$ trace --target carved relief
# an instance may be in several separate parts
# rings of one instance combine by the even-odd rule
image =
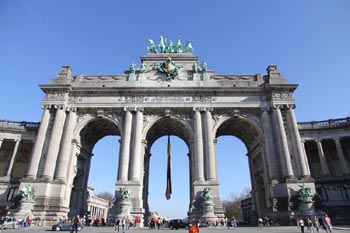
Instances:
[[[68,93],[63,93],[53,92],[55,93],[50,93],[46,94],[45,100],[52,101],[64,101],[67,97]]]
[[[283,92],[273,92],[271,95],[272,99],[275,100],[293,100],[293,96],[292,94],[294,93],[287,91],[289,92],[285,91]]]
[[[217,97],[207,96],[194,96],[193,98],[192,96],[192,101],[197,102],[209,102],[216,101],[217,99]]]

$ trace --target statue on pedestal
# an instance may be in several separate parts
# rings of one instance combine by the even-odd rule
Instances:
[[[205,202],[206,201],[211,201],[212,199],[211,192],[211,188],[209,187],[205,187],[202,193],[202,195],[201,195]]]
[[[35,195],[33,186],[30,184],[27,186],[23,186],[20,191],[21,197],[22,195],[22,200],[27,201],[34,201]]]

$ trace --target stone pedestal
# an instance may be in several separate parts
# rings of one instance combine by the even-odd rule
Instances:
[[[131,208],[131,202],[129,201],[121,201],[119,204],[119,211],[117,215],[120,219],[124,217],[125,216],[130,216]]]
[[[207,221],[214,222],[218,219],[217,218],[214,213],[214,203],[211,201],[204,201],[202,205],[203,213],[202,218],[206,220]]]
[[[300,215],[305,216],[311,216],[315,215],[315,213],[313,205],[315,203],[311,202],[303,202],[301,203],[300,203],[299,207]]]
[[[31,214],[32,216],[32,211],[34,202],[30,201],[21,201],[17,209],[11,210],[9,213],[9,215],[12,215],[18,218],[19,219],[23,219],[24,216],[28,214]]]

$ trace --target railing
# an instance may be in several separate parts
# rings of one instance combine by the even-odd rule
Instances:
[[[0,120],[0,127],[8,128],[19,127],[23,127],[29,129],[38,129],[40,124],[40,122],[34,122],[18,121]]]
[[[342,128],[350,128],[350,117],[345,117],[347,118],[332,119],[321,121],[302,122],[298,122],[298,129],[301,130],[319,129],[323,129]]]

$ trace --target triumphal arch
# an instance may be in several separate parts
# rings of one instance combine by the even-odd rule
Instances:
[[[270,216],[276,219],[289,218],[291,209],[290,200],[292,194],[300,188],[300,182],[315,192],[315,184],[311,176],[304,146],[301,140],[294,112],[295,105],[293,94],[298,85],[289,83],[287,79],[281,76],[275,65],[269,65],[266,70],[266,74],[238,75],[216,74],[208,65],[193,54],[191,40],[183,48],[179,38],[178,43],[172,46],[161,41],[157,47],[150,39],[147,54],[140,59],[140,64],[131,64],[125,73],[117,75],[73,75],[71,67],[63,66],[59,74],[48,83],[40,86],[45,95],[43,102],[43,114],[32,151],[30,160],[21,180],[21,186],[32,184],[36,192],[32,213],[39,216],[73,215],[87,211],[87,184],[92,154],[94,146],[101,138],[110,135],[120,136],[119,171],[107,171],[118,175],[115,184],[115,196],[111,213],[118,216],[126,214],[145,218],[149,215],[148,196],[148,188],[150,153],[153,143],[162,136],[173,135],[182,139],[188,147],[188,164],[180,169],[189,170],[190,201],[188,211],[189,218],[194,221],[200,218],[211,220],[223,218],[225,211],[220,199],[216,160],[216,141],[219,136],[231,135],[240,139],[246,147],[252,187],[253,213],[257,216]],[[230,171],[226,171],[227,176],[231,176]]]

